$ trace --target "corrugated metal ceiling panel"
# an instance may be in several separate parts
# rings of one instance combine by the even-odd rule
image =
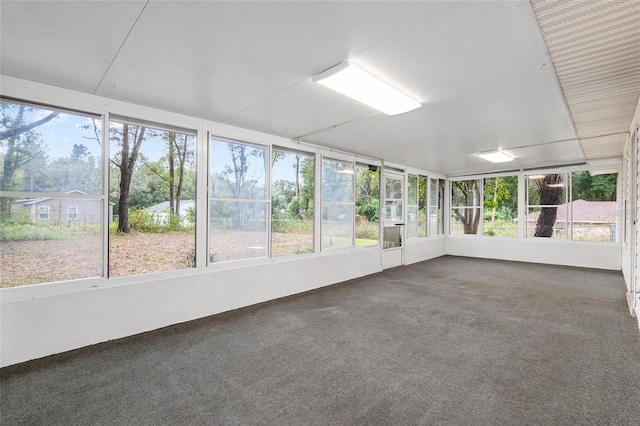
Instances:
[[[588,159],[622,155],[622,147],[640,96],[640,5],[639,1],[566,0],[560,1],[530,0],[555,68],[584,151]]]

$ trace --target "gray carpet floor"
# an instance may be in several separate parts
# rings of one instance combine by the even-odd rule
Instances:
[[[2,369],[1,425],[72,425],[458,425],[640,425],[640,333],[626,306],[624,281],[618,272],[446,256],[279,300]]]

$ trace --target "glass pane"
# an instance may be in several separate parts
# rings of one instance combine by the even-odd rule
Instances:
[[[267,148],[237,142],[211,138],[211,159],[210,176],[211,196],[215,198],[222,198],[266,200],[267,194],[266,184],[267,180]]]
[[[0,181],[0,191],[79,193],[98,195],[101,189],[101,130],[102,122],[99,116],[92,116],[2,100],[0,104],[1,113],[0,130],[2,137],[0,141],[0,167],[2,174]]]
[[[403,208],[402,201],[385,201],[385,220],[390,221],[403,221]]]
[[[402,199],[402,179],[391,178],[387,177],[385,180],[385,199],[394,199],[398,200]]]
[[[451,205],[454,207],[460,206],[475,207],[481,205],[480,200],[481,180],[469,180],[465,181],[451,181],[452,191],[452,200]]]
[[[429,179],[429,236],[431,237],[440,234],[440,205],[439,201],[441,192],[438,183],[438,179]]]
[[[272,224],[271,257],[314,252],[313,216],[314,198],[314,157],[301,154],[275,150],[272,162],[272,176],[273,181],[271,194],[272,202],[272,209],[271,214]]]
[[[267,202],[221,201],[212,201],[210,205],[210,218],[209,263],[267,256]]]
[[[478,234],[478,230],[480,221],[481,209],[478,207],[471,207],[467,208],[452,208],[451,229],[451,234]]]
[[[353,246],[353,224],[354,210],[352,205],[335,205],[331,204],[323,206],[321,248],[324,249],[339,247],[348,247]]]
[[[434,236],[439,235],[439,211],[437,207],[430,207],[429,210],[429,236]]]
[[[427,197],[427,183],[428,181],[426,177],[420,177],[418,184],[418,237],[427,237],[427,228],[426,224],[427,216],[426,195]]]
[[[354,172],[353,163],[349,162],[335,160],[323,159],[322,166],[322,175],[323,191],[322,196],[324,202],[354,202],[353,186]]]
[[[567,238],[567,205],[561,206],[547,207],[529,207],[526,217],[526,233],[527,237]]]
[[[196,181],[195,135],[169,131],[142,125],[113,121],[110,125],[110,181],[109,200],[114,210],[114,219],[109,228],[109,277],[119,277],[195,267],[195,221],[196,209],[195,192]]]
[[[418,213],[417,206],[407,206],[407,238],[412,238],[418,236]]]
[[[417,195],[418,187],[417,189],[418,181],[417,176],[410,175],[408,176],[407,197],[407,202],[408,206],[417,205]]]
[[[438,205],[439,188],[438,187],[438,179],[430,179],[429,196],[429,206],[432,207],[437,207]]]
[[[438,229],[438,235],[444,234],[444,227],[445,211],[444,207],[445,185],[445,179],[439,179],[438,198],[438,218],[439,222]]]
[[[402,246],[402,226],[392,226],[390,227],[384,227],[383,236],[383,249],[398,248]]]
[[[0,288],[101,276],[102,272],[102,242],[100,225],[102,213],[102,200],[96,199],[34,198],[26,199],[0,197],[0,203],[8,209],[9,214],[0,216]],[[68,219],[68,208],[73,206],[77,207],[77,218]]]
[[[592,175],[589,171],[572,172],[572,186],[571,190],[572,196],[571,208],[572,234],[572,240],[587,241],[612,242],[617,241],[617,173],[597,174]]]
[[[566,195],[565,186],[567,182],[567,174],[549,174],[545,175],[531,175],[527,176],[528,205],[560,205],[566,203]]]
[[[483,228],[485,236],[517,237],[517,216],[518,176],[508,176],[504,177],[488,178],[484,179],[484,224]]]
[[[379,168],[365,165],[356,165],[356,205],[355,228],[356,246],[373,246],[379,244],[379,198],[380,194],[379,175]]]

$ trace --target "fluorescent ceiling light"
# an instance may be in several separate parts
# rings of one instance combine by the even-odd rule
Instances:
[[[545,175],[529,175],[528,178],[531,179],[543,179],[547,176]]]
[[[554,184],[548,184],[547,186],[551,188],[558,188],[566,186],[562,183],[556,183]]]
[[[314,77],[313,81],[369,106],[388,115],[398,115],[419,108],[421,104],[408,96],[386,84],[347,61]]]
[[[501,150],[496,151],[492,151],[488,152],[478,153],[477,156],[494,163],[501,163],[511,161],[515,159]]]

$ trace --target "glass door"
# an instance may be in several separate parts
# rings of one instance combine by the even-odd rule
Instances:
[[[383,223],[383,255],[382,253],[383,268],[392,267],[404,264],[404,218],[405,214],[404,201],[405,175],[391,172],[384,172],[383,178],[384,186]]]

